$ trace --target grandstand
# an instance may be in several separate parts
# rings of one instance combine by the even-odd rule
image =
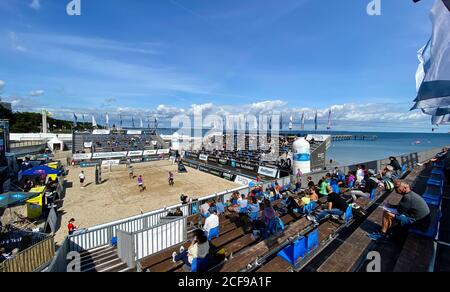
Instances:
[[[94,153],[113,152],[147,150],[168,149],[168,145],[163,140],[154,130],[95,130],[91,132],[73,132],[73,142],[72,153]]]

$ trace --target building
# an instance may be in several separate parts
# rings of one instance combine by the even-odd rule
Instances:
[[[5,108],[10,110],[11,111],[12,111],[12,107],[11,103],[6,102],[2,102],[1,96],[0,98],[0,105]]]

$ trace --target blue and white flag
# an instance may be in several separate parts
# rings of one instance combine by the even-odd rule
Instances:
[[[74,118],[73,126],[76,127],[77,127],[78,118],[74,112],[73,114],[73,120]]]
[[[420,109],[425,113],[431,115],[433,124],[438,124],[447,123],[445,118],[446,114],[441,114],[450,108],[450,35],[449,31],[450,25],[450,11],[443,0],[436,0],[431,12],[431,16],[433,24],[432,36],[429,41],[418,53],[420,64],[416,74],[417,89],[418,93],[412,110]]]

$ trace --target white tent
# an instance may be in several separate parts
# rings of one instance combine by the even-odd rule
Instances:
[[[56,137],[54,137],[48,142],[47,143],[49,149],[53,152],[56,150],[58,150],[60,151],[64,149],[64,145],[63,141],[60,140]]]

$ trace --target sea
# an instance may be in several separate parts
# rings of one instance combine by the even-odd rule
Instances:
[[[365,140],[363,141],[358,140],[338,141],[333,142],[327,152],[327,161],[332,159],[334,165],[338,165],[345,166],[369,161],[382,159],[391,156],[397,156],[415,152],[419,152],[450,145],[450,133],[408,133],[404,132],[400,133],[374,132],[367,132],[323,131],[319,132],[309,131],[282,131],[283,134],[296,135],[316,134],[325,135],[362,135],[375,136],[378,138],[374,141]],[[176,131],[172,129],[158,129],[159,134],[170,135]]]

